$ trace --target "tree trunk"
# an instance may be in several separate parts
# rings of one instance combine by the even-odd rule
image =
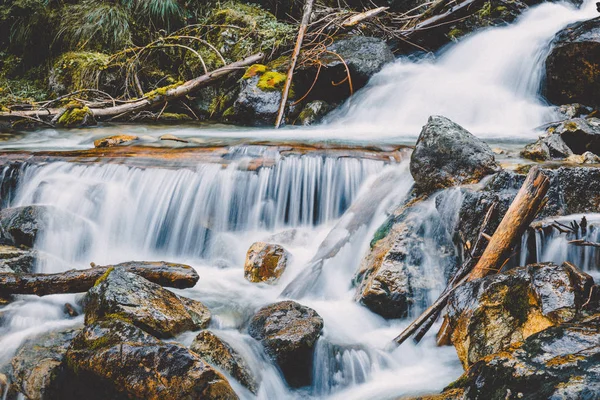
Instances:
[[[163,286],[179,288],[189,288],[194,286],[200,278],[192,267],[186,265],[161,262],[128,262],[111,266],[96,266],[83,270],[71,270],[54,274],[24,274],[8,273],[0,274],[0,296],[5,296],[23,294],[34,294],[40,296],[56,294],[85,292],[95,285],[97,280],[111,268],[121,268],[127,271],[141,276],[150,281]]]

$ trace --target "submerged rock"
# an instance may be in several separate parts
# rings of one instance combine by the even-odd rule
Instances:
[[[247,280],[251,282],[261,282],[276,283],[286,269],[289,257],[289,253],[280,245],[264,243],[265,242],[257,242],[252,244],[247,253],[244,268],[244,275]]]
[[[188,330],[194,330],[206,327],[210,320],[210,312],[202,303],[176,295],[170,291],[139,276],[116,268],[108,271],[106,275],[99,279],[95,286],[89,290],[85,298],[85,320],[87,325],[92,324],[100,320],[113,318],[122,319],[160,338],[169,338]]]
[[[261,308],[252,318],[248,328],[249,335],[262,343],[268,356],[277,363],[289,385],[293,387],[308,386],[311,382],[313,358],[315,345],[323,328],[323,320],[314,310],[293,301],[284,301]]]
[[[129,143],[133,141],[138,140],[138,136],[130,135],[123,134],[121,135],[115,135],[96,140],[94,142],[94,147],[98,148],[107,147],[111,147],[119,145],[125,143]]]
[[[357,287],[355,299],[372,311],[386,318],[402,318],[407,316],[412,308],[425,305],[425,300],[431,284],[425,277],[424,264],[434,259],[439,264],[442,275],[452,269],[457,264],[451,239],[442,225],[436,212],[419,203],[411,203],[400,208],[400,210],[378,230],[369,250],[363,260],[354,281]],[[441,275],[440,281],[444,281]]]
[[[205,363],[194,353],[179,344],[163,342],[129,323],[118,319],[110,319],[89,324],[73,341],[66,354],[66,361],[72,376],[70,383],[78,389],[79,395],[91,399],[129,399],[152,400],[207,399],[237,399],[236,395],[225,378],[211,367]]]
[[[493,153],[489,146],[457,124],[442,116],[432,116],[423,128],[417,141],[415,149],[411,156],[410,171],[415,181],[415,185],[421,192],[429,192],[439,189],[462,184],[475,183],[485,176],[500,170]]]
[[[449,386],[441,396],[447,395],[456,397],[438,397],[443,398],[495,400],[516,399],[532,400],[537,399],[600,399],[600,313],[571,323],[566,323],[546,329],[529,337],[506,350],[486,357],[471,366],[465,374]]]
[[[599,164],[600,162],[600,157],[588,151],[580,155],[573,154],[568,157],[567,157],[566,161],[569,162],[580,164]]]
[[[64,361],[67,350],[72,340],[81,331],[77,329],[70,329],[65,331],[51,332],[32,338],[23,343],[12,360],[12,376],[18,391],[24,395],[30,400],[36,400],[57,398],[64,398],[65,392],[69,386],[67,371],[67,367]]]
[[[549,264],[540,264],[517,268],[505,273],[497,274],[466,283],[454,292],[448,300],[446,319],[451,333],[451,340],[465,368],[486,356],[499,352],[520,341],[549,327],[573,320],[588,297],[593,283],[593,278],[566,263],[560,266]]]
[[[225,371],[254,393],[256,393],[258,386],[256,379],[250,368],[246,362],[237,351],[216,335],[210,331],[204,330],[198,334],[190,346],[190,350],[196,353],[205,361],[209,364]]]
[[[546,61],[545,95],[549,101],[555,104],[580,103],[595,107],[600,106],[600,51],[600,17],[589,20],[573,23],[557,33],[552,43],[553,47]]]

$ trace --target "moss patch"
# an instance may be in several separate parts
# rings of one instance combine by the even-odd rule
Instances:
[[[68,109],[62,114],[58,120],[58,124],[65,127],[76,127],[82,125],[85,121],[86,117],[93,115],[88,107],[84,107],[82,108],[74,108]]]
[[[106,280],[108,276],[114,269],[114,267],[109,267],[105,273],[97,279],[94,285],[94,287],[98,286],[100,284],[105,280]]]
[[[243,79],[248,79],[255,76],[259,75],[259,76],[266,72],[268,68],[264,65],[260,64],[254,64],[248,68],[243,76]]]
[[[110,56],[104,53],[88,52],[69,52],[62,55],[55,61],[52,69],[50,78],[56,87],[63,87],[63,91],[70,92],[77,90],[98,87],[101,73],[108,68],[109,60]]]
[[[282,89],[286,78],[285,74],[274,71],[268,71],[261,75],[257,84],[258,88],[264,91],[274,91]]]
[[[181,81],[176,82],[176,83],[158,88],[144,94],[144,97],[146,97],[150,99],[154,99],[160,96],[165,96],[169,90],[174,89],[180,86],[185,82],[182,81]]]

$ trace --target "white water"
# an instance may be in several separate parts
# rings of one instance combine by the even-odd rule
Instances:
[[[258,399],[316,398],[389,399],[412,393],[437,392],[462,373],[453,348],[436,348],[430,335],[418,346],[407,343],[391,354],[384,350],[391,339],[401,331],[408,321],[386,321],[354,302],[350,281],[374,231],[385,218],[385,207],[400,202],[412,180],[404,164],[384,168],[381,162],[301,156],[281,161],[274,168],[251,172],[236,170],[236,165],[224,170],[211,165],[199,165],[195,170],[139,169],[116,165],[77,166],[61,163],[27,167],[11,205],[43,204],[55,206],[70,216],[71,229],[60,226],[42,236],[35,246],[50,256],[37,267],[45,272],[84,267],[91,261],[101,264],[139,259],[162,259],[190,263],[200,272],[201,280],[196,287],[179,293],[203,301],[214,314],[211,328],[241,352],[262,379]],[[328,124],[310,129],[277,131],[245,130],[206,130],[194,128],[169,128],[169,133],[190,138],[221,137],[284,138],[334,138],[377,141],[413,140],[430,114],[444,114],[480,136],[516,139],[533,136],[533,128],[556,117],[553,110],[538,97],[544,55],[553,34],[568,23],[596,16],[592,1],[580,10],[561,4],[544,4],[524,14],[514,25],[478,33],[443,51],[437,58],[418,61],[402,59],[384,69],[370,84],[332,117]],[[277,301],[282,289],[303,270],[339,217],[359,195],[368,195],[368,183],[390,169],[398,173],[396,182],[374,218],[324,269],[322,291],[299,300],[317,311],[325,320],[325,330],[317,345],[313,386],[299,391],[290,390],[258,346],[244,331],[244,322],[259,307]],[[25,296],[5,309],[0,335],[0,364],[6,363],[22,341],[31,335],[81,323],[81,318],[67,320],[61,309],[65,302],[74,303],[76,295],[36,298]],[[280,283],[274,286],[256,285],[244,281],[242,269],[245,252],[251,243],[294,227],[298,229],[292,240],[283,243],[293,255],[293,261]],[[95,137],[106,136],[106,131],[91,129],[77,132],[46,130],[34,135],[2,144],[3,148],[88,148]],[[443,285],[434,257],[424,267],[423,278],[430,281],[430,300]],[[562,257],[560,246],[540,247],[543,260]],[[144,131],[150,141],[166,131],[132,127]],[[243,399],[254,397],[231,379],[233,386]],[[192,341],[193,333],[178,338],[186,344]],[[449,204],[444,218],[452,219],[453,209]]]

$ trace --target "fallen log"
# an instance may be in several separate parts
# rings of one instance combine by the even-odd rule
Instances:
[[[30,294],[41,296],[54,294],[77,293],[85,292],[95,285],[97,280],[109,271],[115,268],[120,268],[143,277],[148,280],[162,286],[178,288],[189,288],[194,286],[199,279],[197,272],[191,267],[186,265],[163,262],[137,262],[133,261],[115,265],[101,266],[93,266],[89,269],[79,270],[71,270],[54,274],[24,274],[8,273],[0,274],[0,296],[4,297],[12,295],[19,295]]]
[[[434,315],[442,310],[452,293],[465,282],[480,278],[492,273],[499,271],[509,258],[514,245],[533,220],[544,204],[544,199],[549,187],[549,179],[535,166],[530,171],[522,186],[517,194],[477,263],[470,274],[466,275],[455,284],[451,289],[446,291],[399,335],[393,341],[394,347],[398,346],[411,336]]]
[[[282,93],[282,96],[275,124],[276,130],[281,124],[285,110],[286,105],[295,67],[302,45],[307,28],[310,21],[314,0],[305,0],[303,15],[298,32],[295,48],[292,53],[290,65],[284,86]]]
[[[226,75],[234,71],[242,69],[258,62],[263,58],[263,54],[259,53],[215,70],[186,82],[180,85],[164,90],[164,93],[159,89],[139,100],[122,104],[104,108],[97,108],[89,107],[88,111],[93,118],[97,120],[106,120],[154,108],[165,104],[170,101],[178,99],[214,82]],[[61,115],[65,110],[61,108],[56,108],[52,109],[44,109],[4,112],[0,112],[0,119],[31,118],[39,120],[39,122],[50,121]]]

